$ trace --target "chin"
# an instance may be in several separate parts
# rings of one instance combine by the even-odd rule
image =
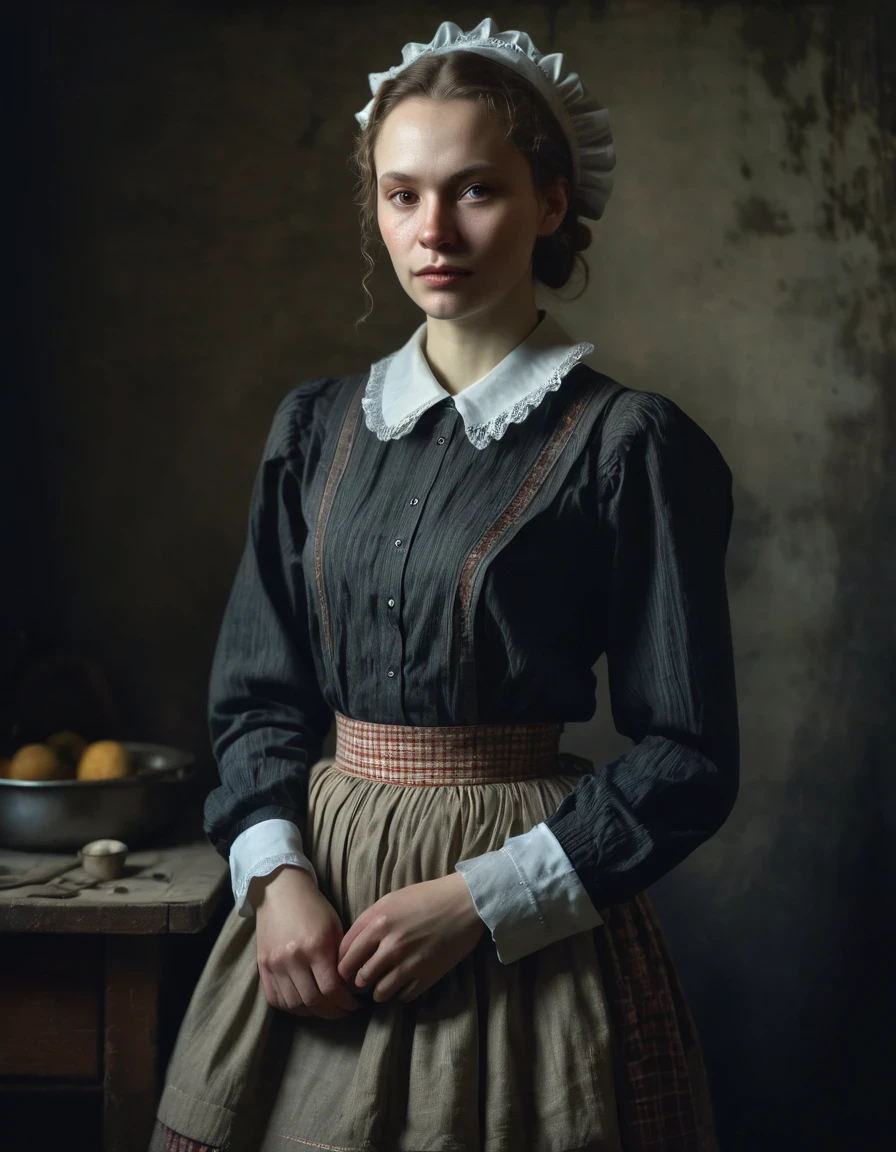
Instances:
[[[477,307],[477,298],[465,288],[461,291],[454,289],[431,289],[426,285],[421,284],[419,289],[413,292],[412,297],[415,301],[426,313],[434,318],[452,318],[464,316]]]
[[[435,319],[446,319],[456,317],[466,312],[468,308],[468,302],[452,299],[427,298],[415,295],[414,300],[425,313]]]

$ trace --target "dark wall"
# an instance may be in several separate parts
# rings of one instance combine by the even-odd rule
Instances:
[[[49,351],[53,328],[52,273],[55,241],[56,165],[56,106],[47,85],[51,70],[49,57],[51,40],[48,14],[39,8],[21,8],[10,18],[2,45],[7,115],[5,170],[7,174],[4,220],[5,286],[5,372],[0,394],[0,684],[6,684],[28,637],[42,630],[52,597],[45,588],[47,534],[39,513],[44,502],[44,472],[40,462],[39,408],[41,395],[49,391],[51,375]],[[12,719],[3,707],[9,696],[0,696],[0,730],[6,732]]]
[[[722,834],[653,890],[705,1044],[724,1151],[876,1147],[889,1124],[891,956],[886,944],[893,885],[894,585],[896,558],[894,271],[894,20],[887,6],[655,4],[504,5],[490,12],[503,27],[525,27],[539,46],[575,52],[604,82],[626,160],[592,260],[594,291],[572,310],[587,334],[603,331],[603,368],[627,384],[668,393],[714,434],[735,472],[736,512],[728,567],[744,722],[742,800]],[[18,270],[9,378],[2,409],[4,623],[8,666],[21,644],[64,647],[101,667],[114,695],[113,734],[196,750],[211,782],[204,698],[212,649],[242,543],[251,481],[274,408],[287,389],[312,375],[355,372],[403,343],[418,317],[382,262],[373,283],[377,311],[358,334],[351,324],[366,308],[347,154],[368,71],[387,67],[405,41],[430,35],[442,18],[472,27],[484,13],[429,4],[411,21],[404,5],[329,6],[311,17],[290,4],[38,4],[18,12],[21,51],[5,46],[16,84],[17,216],[10,230]],[[578,749],[599,758],[611,739],[604,693],[595,725],[572,734]]]

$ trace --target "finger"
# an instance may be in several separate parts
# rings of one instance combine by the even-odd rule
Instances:
[[[273,979],[283,1010],[291,1012],[296,1012],[305,1006],[302,998],[288,974],[276,971],[272,973]]]
[[[290,970],[289,977],[294,985],[303,1003],[312,1015],[331,1020],[343,1018],[349,1014],[349,1010],[334,1003],[323,994],[310,968],[304,964]]]
[[[371,992],[388,974],[391,968],[379,949],[366,959],[356,972],[353,979],[353,983],[360,992]]]
[[[379,978],[373,978],[370,983],[375,984],[373,998],[378,1003],[385,1002],[401,991],[411,978],[411,963],[407,961],[387,968]]]
[[[375,932],[371,921],[370,908],[352,924],[340,943],[338,963],[341,967],[347,956],[352,973],[375,948],[379,941],[379,936]]]
[[[265,996],[268,1002],[272,1007],[279,1008],[283,1007],[281,998],[271,973],[265,968],[259,965],[259,974]]]
[[[361,1006],[340,975],[334,962],[331,957],[322,957],[311,962],[312,974],[323,996],[330,1004],[348,1011],[353,1011]]]
[[[401,1003],[408,1003],[418,998],[422,993],[421,980],[415,977],[399,991],[396,997]]]
[[[363,965],[368,985],[372,974],[370,968],[370,961],[378,949],[380,942],[374,934],[372,929],[362,929],[354,939],[338,964],[338,971],[341,977],[349,983],[354,979]]]
[[[358,916],[344,934],[340,944],[339,959],[341,961],[349,947],[355,939],[366,926],[369,919],[370,907]]]
[[[337,964],[341,963],[351,944],[360,929],[356,929],[357,921],[344,933],[340,942],[337,954]]]
[[[300,1015],[308,1013],[304,1005],[298,1004],[291,1008],[281,991],[274,971],[266,967],[259,966],[259,973],[262,985],[266,998],[271,1006],[282,1011],[290,1011]],[[290,996],[295,1003],[295,989],[291,988]]]

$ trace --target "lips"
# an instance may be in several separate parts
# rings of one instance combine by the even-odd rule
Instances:
[[[466,275],[470,274],[470,270],[457,268],[446,267],[424,269],[415,274],[422,276],[431,276]]]

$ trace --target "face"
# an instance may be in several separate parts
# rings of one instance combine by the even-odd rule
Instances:
[[[562,221],[567,209],[568,183],[561,176],[556,188],[540,198],[535,191],[529,160],[506,138],[505,124],[480,101],[408,98],[391,111],[381,126],[374,151],[379,229],[402,287],[427,315],[440,319],[463,319],[494,310],[521,293],[533,294],[531,262],[536,237],[552,233]],[[433,283],[417,274],[428,265],[453,265],[470,273],[450,283]]]

